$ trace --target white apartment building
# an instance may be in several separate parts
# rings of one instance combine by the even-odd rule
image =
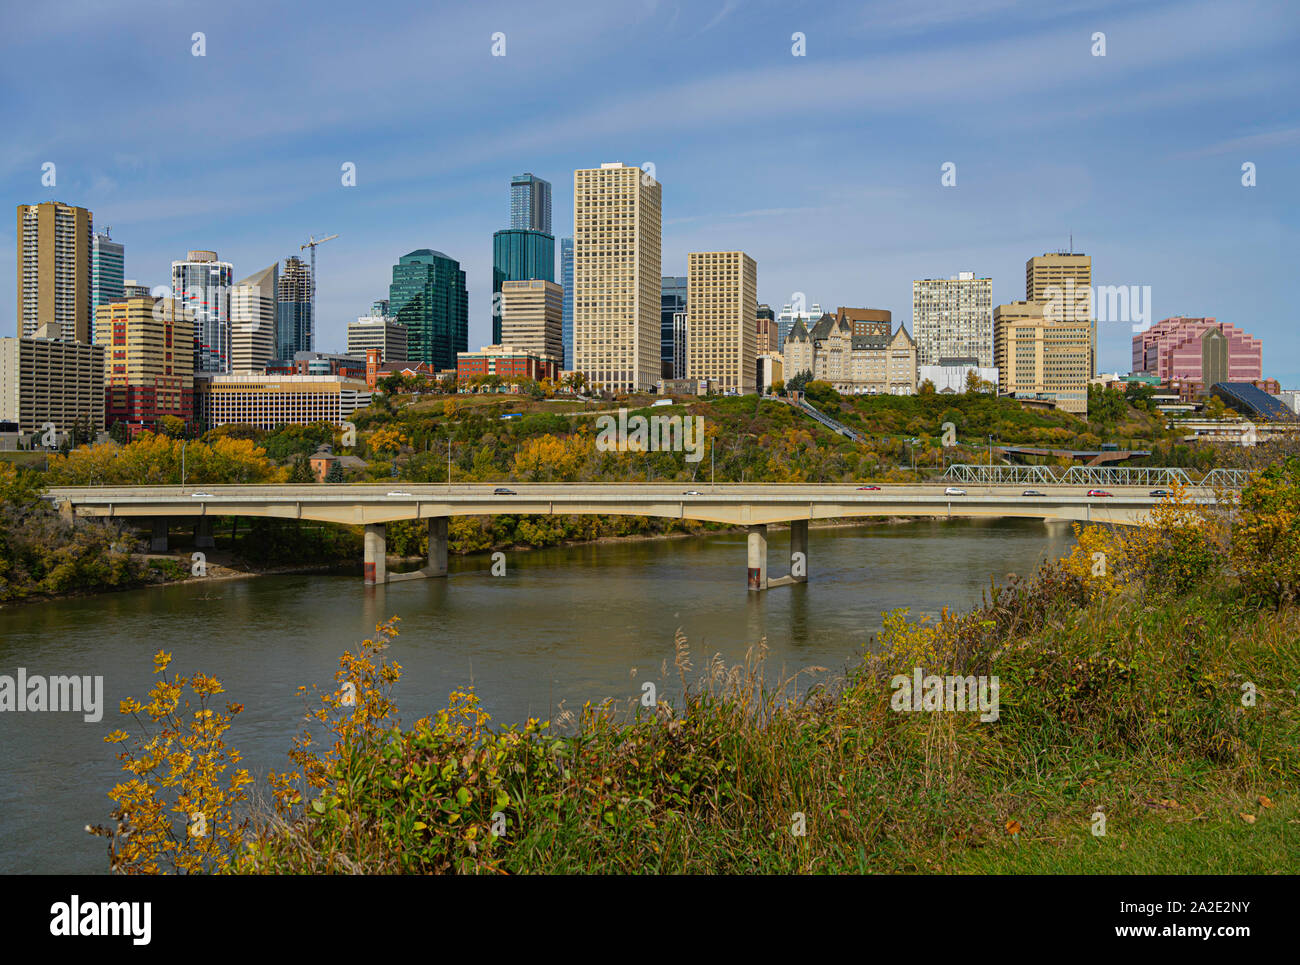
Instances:
[[[935,365],[943,358],[976,357],[981,367],[993,367],[994,361],[991,277],[976,278],[972,272],[961,272],[949,278],[913,280],[913,334],[917,347],[918,365]]]

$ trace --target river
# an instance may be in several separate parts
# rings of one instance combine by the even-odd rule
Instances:
[[[226,737],[256,777],[288,765],[286,753],[302,719],[298,684],[332,685],[339,654],[370,634],[379,620],[400,615],[400,634],[389,654],[404,667],[396,696],[405,724],[443,705],[450,690],[472,684],[496,724],[551,717],[561,704],[575,710],[586,700],[633,698],[647,679],[671,694],[673,681],[660,679],[662,661],[672,662],[674,632],[680,627],[688,638],[697,674],[715,652],[729,663],[741,662],[749,645],[766,636],[770,672],[819,666],[841,671],[880,626],[881,611],[906,606],[916,615],[977,604],[991,577],[1031,573],[1042,560],[1067,553],[1073,537],[1066,529],[1023,520],[919,521],[810,531],[809,583],[747,593],[745,534],[666,540],[614,542],[507,554],[505,576],[492,576],[488,555],[451,559],[448,580],[415,580],[366,589],[357,575],[294,574],[180,584],[0,609],[0,675],[103,675],[103,719],[88,724],[79,713],[0,713],[0,873],[93,873],[106,871],[105,841],[85,833],[84,826],[107,821],[111,803],[105,794],[123,773],[103,737],[116,728],[136,732],[116,709],[126,695],[144,699],[152,680],[152,655],[159,647],[174,654],[171,672],[205,671],[223,681],[227,699],[246,705]],[[771,532],[769,576],[789,572],[786,532]]]

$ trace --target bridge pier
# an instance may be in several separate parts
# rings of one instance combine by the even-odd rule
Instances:
[[[768,585],[767,568],[767,527],[764,523],[750,526],[748,530],[748,590],[753,591],[759,591],[767,589]]]
[[[150,543],[150,551],[156,553],[167,553],[168,547],[169,517],[152,517],[152,535]]]
[[[386,525],[382,523],[365,525],[364,536],[364,585],[379,585],[387,582],[386,567]]]
[[[198,519],[195,527],[194,544],[196,549],[204,550],[216,548],[212,530],[212,522],[211,517],[203,516]]]
[[[808,540],[809,521],[805,519],[798,519],[791,522],[790,536],[791,578],[794,582],[807,582]]]
[[[426,575],[432,577],[446,577],[448,569],[448,517],[431,517],[428,521],[428,560],[426,570]]]

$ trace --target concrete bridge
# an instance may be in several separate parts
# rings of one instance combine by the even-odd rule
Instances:
[[[1160,499],[1143,487],[1114,488],[1112,496],[1095,497],[1074,485],[1042,485],[1028,496],[1023,485],[964,486],[961,494],[945,492],[945,485],[891,485],[869,490],[852,484],[795,484],[577,483],[570,484],[488,483],[446,485],[397,483],[379,485],[244,485],[67,487],[49,490],[48,497],[64,512],[79,516],[154,520],[154,551],[165,552],[169,521],[180,518],[196,519],[199,548],[212,547],[211,517],[252,516],[320,521],[364,527],[365,583],[375,584],[413,578],[447,575],[447,525],[450,516],[495,515],[635,515],[717,522],[748,527],[748,585],[751,591],[808,579],[808,521],[879,517],[1027,517],[1062,523],[1074,521],[1137,526]],[[428,565],[414,573],[388,575],[385,568],[386,523],[425,519],[429,525]],[[790,523],[791,575],[769,580],[766,565],[768,525]],[[1198,502],[1213,504],[1214,493],[1203,489],[1193,493]]]

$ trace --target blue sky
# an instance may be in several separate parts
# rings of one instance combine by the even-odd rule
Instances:
[[[317,349],[343,350],[345,324],[386,294],[393,262],[412,248],[433,247],[459,259],[469,278],[471,349],[489,341],[491,235],[509,222],[509,176],[529,170],[553,182],[556,238],[572,229],[572,170],[611,161],[653,163],[664,192],[664,274],[684,274],[689,250],[743,249],[758,260],[759,298],[778,307],[797,291],[822,304],[885,307],[911,328],[911,279],[971,272],[992,277],[995,304],[1024,297],[1025,259],[1070,244],[1093,257],[1094,284],[1151,286],[1154,321],[1173,314],[1208,315],[1240,325],[1265,341],[1265,374],[1300,386],[1297,216],[1300,194],[1300,8],[1293,2],[895,1],[853,4],[700,0],[689,2],[317,3],[54,0],[0,12],[0,79],[8,137],[0,147],[0,178],[9,206],[54,198],[85,206],[126,245],[126,275],[152,285],[167,284],[170,262],[189,249],[216,249],[241,278],[297,251],[310,233],[341,235],[320,248]],[[1129,324],[1101,325],[1101,368],[1129,370]],[[0,221],[0,281],[14,332],[14,219]],[[57,187],[41,186],[41,164],[57,164]],[[941,164],[956,164],[957,186],[940,186]],[[340,166],[355,163],[357,186],[342,187]],[[206,34],[206,57],[191,56],[193,32]],[[1242,187],[1241,165],[1255,163],[1257,186]],[[1106,33],[1106,57],[1092,56],[1092,34]],[[806,35],[806,57],[791,55],[793,33]],[[491,56],[496,31],[506,34],[506,56]]]

